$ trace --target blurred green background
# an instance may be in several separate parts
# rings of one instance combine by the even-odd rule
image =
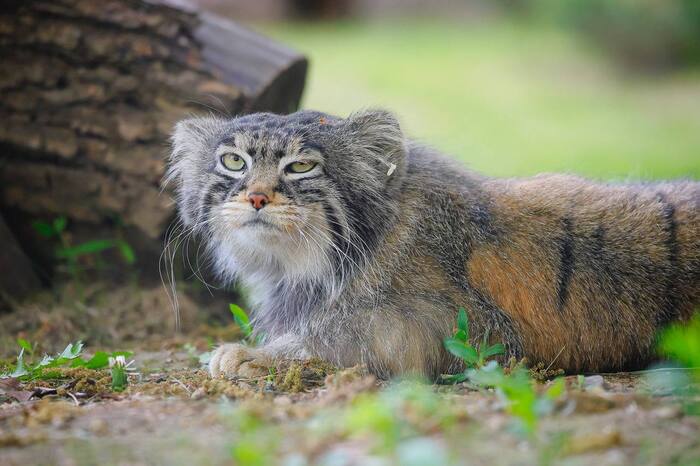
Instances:
[[[403,7],[386,12],[354,13],[351,8],[325,15],[285,18],[272,21],[252,21],[253,27],[307,54],[312,64],[302,106],[344,116],[362,107],[384,107],[397,113],[407,134],[457,157],[475,170],[498,176],[528,175],[548,171],[561,171],[608,179],[700,177],[700,73],[697,50],[700,45],[700,2],[693,0],[604,0],[563,2],[500,0],[497,8],[456,8],[438,1],[434,12]]]

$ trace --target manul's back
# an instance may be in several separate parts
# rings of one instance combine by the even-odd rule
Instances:
[[[493,228],[499,232],[494,241],[474,250],[468,262],[470,282],[473,287],[492,297],[495,303],[512,317],[520,331],[525,354],[532,360],[550,361],[557,357],[557,365],[572,371],[616,370],[644,365],[651,355],[655,335],[659,328],[675,320],[689,318],[700,298],[700,183],[684,181],[670,183],[626,184],[603,184],[565,175],[541,175],[530,179],[492,180],[483,183],[491,198]]]

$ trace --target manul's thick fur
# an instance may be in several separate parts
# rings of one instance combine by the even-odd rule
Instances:
[[[179,122],[174,133],[169,178],[176,186],[180,215],[186,227],[202,239],[222,280],[236,280],[250,290],[254,327],[266,343],[255,351],[238,345],[224,345],[216,351],[211,363],[212,375],[242,373],[251,369],[251,359],[317,356],[342,367],[361,363],[383,378],[411,371],[432,377],[458,369],[460,364],[443,349],[442,340],[451,334],[458,308],[466,308],[475,342],[488,330],[491,342],[503,341],[509,356],[552,363],[569,371],[611,371],[645,366],[652,357],[656,330],[672,321],[688,319],[700,299],[700,183],[691,180],[665,183],[598,183],[567,175],[543,175],[527,179],[491,179],[469,172],[447,158],[405,139],[394,116],[384,111],[364,111],[344,119],[305,110],[288,116],[257,114],[232,119],[200,118]]]

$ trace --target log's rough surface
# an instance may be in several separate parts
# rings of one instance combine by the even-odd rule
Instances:
[[[298,108],[308,61],[297,53],[226,20],[198,11],[182,1],[106,0],[27,0],[3,2],[0,11],[0,208],[23,212],[32,217],[67,216],[71,221],[102,224],[115,221],[134,228],[153,240],[161,237],[174,212],[168,196],[160,194],[168,137],[174,123],[189,114],[213,112],[233,115],[262,109],[285,114]]]
[[[41,282],[35,272],[31,263],[7,226],[2,216],[0,216],[0,257],[0,298],[0,306],[4,302],[5,294],[19,297],[41,288]]]

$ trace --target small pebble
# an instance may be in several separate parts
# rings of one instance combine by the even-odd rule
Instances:
[[[682,413],[679,407],[675,406],[663,406],[652,411],[653,415],[661,419],[671,419],[679,417]]]
[[[206,395],[206,390],[202,387],[198,387],[191,395],[191,399],[198,400],[204,398]]]
[[[599,432],[590,432],[583,434],[576,435],[569,440],[566,446],[565,451],[567,455],[574,455],[586,453],[593,451],[605,450],[622,445],[622,437],[619,431],[615,429],[607,428]]]
[[[631,415],[639,411],[639,407],[637,403],[633,401],[625,408],[625,413]]]
[[[106,421],[100,418],[97,418],[90,421],[89,428],[90,431],[97,435],[104,435],[108,433],[108,425]]]
[[[288,406],[292,404],[292,401],[290,397],[286,396],[279,396],[275,398],[274,397],[274,402],[276,405],[283,406]]]
[[[605,382],[604,378],[600,375],[593,375],[584,377],[583,388],[586,390],[603,390],[605,387]]]
[[[625,465],[629,464],[628,459],[620,448],[615,448],[605,453],[604,458],[605,458],[603,462],[606,465]]]

